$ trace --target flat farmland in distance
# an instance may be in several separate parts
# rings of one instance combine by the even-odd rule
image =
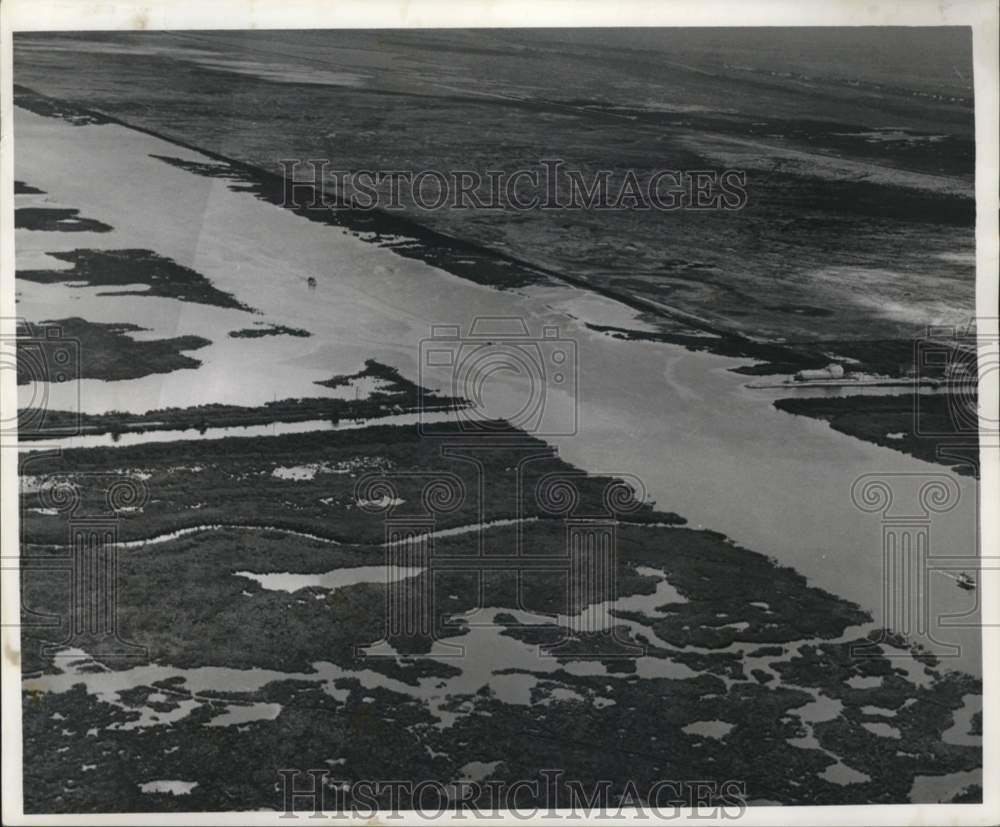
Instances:
[[[479,32],[463,32],[443,43],[441,33],[253,32],[207,39],[197,33],[162,33],[129,49],[127,36],[102,49],[99,34],[64,37],[54,50],[23,37],[18,40],[19,83],[45,94],[62,95],[140,127],[279,173],[278,145],[285,157],[330,159],[330,170],[494,171],[539,170],[539,159],[557,159],[589,184],[600,170],[608,171],[613,195],[629,168],[641,179],[662,170],[739,170],[746,174],[747,203],[741,210],[575,209],[419,209],[403,187],[401,211],[418,223],[542,266],[617,294],[676,309],[732,332],[786,342],[914,337],[929,324],[960,324],[974,312],[974,153],[971,69],[956,66],[949,84],[894,72],[892,54],[854,64],[848,77],[821,31],[782,47],[809,52],[807,74],[777,72],[759,50],[746,45],[747,61],[737,61],[725,33],[661,32],[573,33],[533,32],[512,49]],[[919,33],[900,38],[901,49],[920,49]],[[131,91],[135,81],[151,92],[138,103]],[[556,197],[568,200],[568,180],[559,178]],[[851,46],[864,55],[864,33]],[[237,72],[225,61],[244,58]]]

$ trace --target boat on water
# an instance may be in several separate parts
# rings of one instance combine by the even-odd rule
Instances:
[[[966,572],[961,572],[955,579],[958,586],[965,590],[974,590],[976,587],[976,582],[974,577]]]

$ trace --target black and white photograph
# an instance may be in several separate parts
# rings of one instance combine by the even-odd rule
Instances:
[[[328,16],[162,23],[144,6],[113,20],[19,10],[4,22],[2,366],[5,823],[143,823],[154,816],[189,823],[492,823],[917,823],[990,824],[1000,819],[996,718],[999,563],[995,517],[998,445],[996,5],[974,2],[913,24],[891,3],[857,23],[744,25],[720,12],[709,26],[622,19],[595,26],[545,14],[500,27],[457,13],[360,26]]]

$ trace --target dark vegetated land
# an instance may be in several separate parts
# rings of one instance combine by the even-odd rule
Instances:
[[[773,406],[786,412],[825,420],[837,431],[931,462],[952,466],[956,473],[971,476],[979,476],[978,432],[975,394],[974,389],[971,396],[955,393],[929,395],[905,394],[882,396],[855,396],[824,398],[788,398],[775,401]]]
[[[196,429],[204,433],[211,428],[235,427],[325,419],[333,423],[367,420],[390,415],[422,411],[427,413],[464,407],[467,403],[460,399],[436,394],[401,376],[397,370],[373,360],[366,360],[365,368],[354,374],[334,377],[314,384],[331,388],[346,386],[360,379],[379,379],[383,384],[359,399],[343,399],[320,397],[276,400],[255,408],[214,403],[183,408],[156,409],[142,414],[111,412],[103,414],[83,414],[71,411],[47,410],[45,417],[46,429],[33,432],[34,439],[57,438],[68,429],[85,434],[120,434],[153,430],[181,430]]]
[[[792,804],[904,803],[917,775],[944,775],[982,766],[982,750],[943,739],[966,695],[982,692],[980,683],[917,653],[922,682],[889,656],[908,643],[885,634],[831,643],[870,617],[856,605],[814,587],[793,570],[633,498],[607,496],[621,482],[588,475],[559,459],[543,442],[509,429],[510,440],[452,457],[413,427],[374,426],[353,431],[147,444],[22,456],[23,608],[67,617],[69,579],[46,565],[63,561],[68,536],[71,518],[106,514],[109,483],[133,475],[153,496],[116,519],[123,541],[210,524],[237,524],[119,553],[119,631],[161,664],[289,670],[257,691],[192,693],[183,675],[98,698],[80,685],[60,694],[37,691],[28,678],[24,694],[25,805],[29,812],[210,811],[282,807],[275,768],[329,766],[339,779],[456,779],[470,761],[499,762],[489,777],[509,783],[554,767],[583,784],[643,791],[666,778],[741,778],[749,798]],[[201,165],[161,158],[277,203],[284,187],[274,168],[275,133],[290,157],[332,157],[352,168],[512,167],[558,153],[583,170],[719,166],[698,144],[719,133],[971,180],[971,102],[948,85],[928,90],[925,80],[858,79],[838,77],[843,62],[800,53],[819,77],[782,76],[772,50],[725,45],[739,66],[710,66],[683,41],[673,50],[645,48],[638,30],[633,48],[561,42],[557,33],[539,32],[487,49],[467,33],[351,33],[352,61],[404,44],[406,56],[438,61],[430,76],[459,88],[432,91],[422,72],[396,71],[377,89],[267,82],[155,55],[73,52],[36,52],[18,56],[18,80],[82,103],[69,104],[19,89],[17,105],[84,125],[120,120],[232,156]],[[750,202],[741,213],[553,211],[518,215],[454,210],[408,217],[350,209],[299,210],[309,218],[344,225],[368,240],[496,287],[520,287],[557,277],[587,285],[652,314],[679,308],[692,316],[660,321],[663,340],[769,362],[759,372],[823,366],[830,350],[900,375],[912,326],[857,306],[858,286],[816,276],[817,264],[859,269],[880,281],[890,299],[948,297],[965,306],[973,284],[970,267],[935,260],[936,253],[971,250],[970,199],[864,181],[833,183],[776,165],[750,182]],[[472,561],[479,550],[567,560],[569,520],[615,520],[617,597],[654,594],[659,581],[640,567],[662,570],[678,594],[650,612],[622,611],[615,641],[556,625],[522,625],[513,612],[567,613],[580,584],[563,571],[425,572],[396,585],[411,603],[431,585],[456,642],[473,638],[461,617],[485,597],[505,638],[558,648],[534,670],[504,669],[537,677],[529,704],[506,703],[489,684],[450,698],[445,708],[457,718],[447,729],[423,698],[346,674],[334,681],[338,696],[309,678],[322,663],[381,673],[410,687],[453,677],[464,662],[430,659],[427,639],[395,639],[401,659],[364,658],[356,649],[385,635],[387,586],[377,583],[285,593],[235,575],[236,570],[314,572],[385,562],[386,518],[419,521],[431,509],[438,530],[521,516],[542,520],[435,539],[435,553]],[[217,406],[84,418],[94,432],[374,415],[415,405],[427,392],[371,361],[359,373],[318,383],[333,388],[367,377],[385,384],[368,400],[287,400],[253,409]],[[39,629],[24,615],[24,671],[54,671],[41,645],[66,639],[66,628]],[[715,110],[651,114],[638,100],[613,106],[624,94],[659,100],[672,85]],[[656,677],[645,677],[632,657],[604,657],[602,675],[573,669],[608,644],[644,647]],[[277,717],[236,726],[206,727],[231,704],[278,703]],[[863,135],[900,119],[926,136],[945,125],[947,137],[892,146]],[[253,49],[255,35],[172,33],[168,42]],[[297,37],[295,53],[323,63],[332,51],[321,33],[261,33],[261,38]],[[80,489],[77,510],[51,515],[46,481],[66,480]],[[836,718],[811,724],[798,715],[819,692],[844,704]],[[193,700],[197,708],[176,723],[128,729],[147,707],[166,714]],[[175,778],[199,781],[187,796],[142,793],[141,782]],[[846,787],[821,776],[840,759],[865,776]],[[887,401],[870,438],[895,432],[902,414]],[[179,281],[209,304],[235,300],[184,275]],[[566,92],[536,92],[541,55]],[[886,721],[869,707],[892,710],[897,737],[883,737],[865,727]],[[553,479],[573,482],[577,501],[542,495]],[[870,403],[851,403],[809,411],[835,420]],[[708,720],[731,725],[718,739],[687,728]],[[35,271],[37,281],[86,280],[76,271]],[[816,98],[834,115],[821,123],[801,115]],[[743,96],[754,113],[721,115]],[[781,410],[829,400],[781,400]],[[852,688],[855,677],[880,678],[877,686]],[[852,53],[867,35],[861,30],[844,48]],[[174,280],[140,279],[160,291]],[[343,545],[289,534],[307,531]],[[436,49],[453,65],[445,77]],[[649,77],[672,81],[650,91]],[[110,660],[93,671],[131,665]],[[869,658],[851,653],[869,643]]]
[[[14,180],[14,195],[24,195],[45,194],[44,191],[24,182],[19,180]]]
[[[165,162],[199,175],[230,180],[232,190],[248,192],[267,202],[288,208],[297,214],[310,220],[344,227],[365,240],[383,246],[404,258],[416,259],[480,284],[507,289],[549,282],[552,276],[542,268],[467,240],[443,234],[398,213],[356,208],[332,191],[323,199],[310,184],[295,184],[291,190],[281,175],[210,152],[205,153],[215,159],[214,163],[196,163],[168,156],[154,156]]]
[[[883,59],[896,47],[841,33],[858,62],[850,71],[826,42],[816,52],[754,47],[736,63],[719,59],[752,33],[728,34],[711,48],[678,33],[644,32],[620,41],[614,33],[572,34],[509,32],[499,46],[470,31],[449,35],[465,45],[457,50],[430,33],[407,33],[387,44],[371,33],[359,33],[344,55],[336,32],[249,36],[179,34],[164,45],[186,44],[279,66],[293,53],[319,73],[336,53],[338,72],[358,61],[358,84],[329,86],[237,74],[160,54],[25,53],[19,56],[19,82],[169,138],[236,160],[250,180],[241,184],[272,200],[279,194],[259,177],[283,172],[274,160],[274,135],[280,134],[285,158],[332,158],[341,169],[517,170],[556,157],[589,180],[598,170],[635,171],[640,179],[658,170],[740,169],[749,157],[747,206],[740,211],[566,210],[419,209],[406,202],[401,214],[336,210],[344,224],[376,243],[393,234],[408,237],[398,249],[468,278],[506,287],[547,277],[574,278],[615,295],[668,305],[734,332],[786,340],[909,338],[919,327],[923,304],[942,300],[973,312],[973,268],[947,256],[973,250],[973,121],[971,85],[953,70],[971,59],[960,34],[950,37],[941,75],[904,71],[915,52],[893,52],[898,70],[886,76]],[[889,317],[864,303],[865,279],[877,278],[886,298],[911,307],[913,312]],[[58,68],[67,62],[97,82],[85,89],[67,83]],[[167,76],[172,88],[137,104],[135,89]],[[399,69],[410,60],[429,61],[437,80]],[[22,89],[28,107],[65,112],[67,104],[39,103]],[[372,53],[392,58],[373,72],[367,61]],[[909,175],[928,176],[929,184],[913,184]],[[116,79],[126,66],[132,86]],[[200,173],[232,176],[215,166]],[[846,284],[837,270],[851,270]]]
[[[848,368],[895,378],[910,376],[920,379],[942,380],[945,375],[945,366],[950,362],[968,362],[957,344],[945,341],[937,345],[942,357],[939,364],[925,364],[917,368],[917,339],[880,339],[875,340],[833,340],[816,343],[793,342],[783,346],[774,345],[774,354],[784,352],[780,358],[788,359],[784,364],[762,364],[733,369],[737,374],[760,375],[790,373],[798,370],[821,368],[833,361],[845,363]],[[767,359],[766,351],[760,350],[760,355]],[[742,355],[756,355],[751,352]]]
[[[46,329],[57,328],[61,336],[52,339],[40,338],[18,339],[18,384],[26,384],[31,381],[54,381],[47,366],[57,364],[54,354],[58,350],[64,350],[69,341],[77,347],[78,360],[62,367],[67,379],[96,379],[111,381],[139,378],[148,375],[198,367],[202,362],[182,352],[200,349],[211,344],[209,340],[193,335],[154,340],[137,340],[128,335],[145,329],[130,323],[93,323],[76,317],[41,322]],[[54,411],[51,425],[58,426],[59,421],[79,421],[79,414],[66,413],[61,417]]]
[[[61,208],[21,207],[15,210],[15,229],[21,229],[37,231],[86,232],[95,232],[102,233],[109,232],[114,228],[98,220],[79,216],[79,209]]]
[[[296,337],[309,337],[311,334],[307,330],[280,325],[268,325],[256,327],[240,329],[235,331],[230,331],[229,336],[233,338],[257,338],[269,336],[286,335]]]
[[[359,507],[356,485],[368,473],[396,487],[403,502],[392,514],[403,517],[421,511],[423,487],[442,474],[456,497],[454,511],[437,514],[439,528],[524,516],[552,516],[534,489],[546,474],[564,474],[582,487],[578,514],[605,517],[610,513],[602,498],[613,479],[588,476],[559,459],[544,443],[509,429],[511,445],[495,444],[478,454],[484,465],[482,488],[474,465],[441,456],[448,439],[422,439],[415,426],[377,426],[351,431],[324,431],[263,437],[141,444],[121,447],[67,450],[61,458],[29,457],[22,466],[22,473],[33,477],[78,479],[83,510],[103,508],[106,487],[114,480],[101,472],[112,467],[150,475],[144,485],[156,493],[141,513],[124,517],[120,527],[121,539],[140,539],[187,526],[220,523],[272,526],[300,530],[346,542],[374,542],[383,540],[383,517]],[[22,509],[22,528],[25,541],[44,543],[64,543],[70,514],[51,515]],[[635,521],[683,523],[676,514],[655,512],[654,507],[627,498],[618,507]],[[315,480],[283,479],[284,469],[317,465]],[[23,508],[45,508],[45,490],[24,495]],[[517,499],[518,463],[530,455],[539,455],[522,470],[523,499]],[[504,437],[498,429],[491,436]]]
[[[421,396],[429,396],[430,392],[402,376],[396,368],[381,363],[374,359],[366,359],[364,368],[354,374],[337,376],[327,380],[317,381],[315,384],[325,387],[334,388],[350,385],[352,382],[366,378],[380,380],[384,383],[384,390],[373,390],[373,397],[400,394],[407,395],[415,401]]]
[[[205,276],[151,251],[138,249],[108,250],[80,249],[66,252],[52,252],[47,255],[72,264],[72,268],[49,270],[21,270],[16,273],[16,278],[43,283],[75,283],[80,282],[99,287],[123,287],[138,284],[149,285],[147,290],[104,291],[101,295],[161,296],[180,300],[248,311],[254,310],[237,300],[230,294],[215,288]]]
[[[218,503],[250,524],[269,517],[269,500],[295,515],[320,498],[328,500],[323,521],[352,538],[343,546],[251,527],[213,531],[121,553],[118,621],[122,637],[148,648],[151,661],[185,668],[206,665],[284,670],[293,673],[253,691],[199,694],[199,707],[177,725],[122,730],[157,693],[166,712],[195,697],[181,675],[168,684],[134,687],[123,709],[80,692],[26,694],[25,718],[29,808],[140,809],[181,806],[207,810],[273,806],[273,773],[260,769],[260,754],[321,764],[332,750],[345,760],[344,777],[448,778],[469,761],[500,761],[499,777],[529,777],[550,766],[585,782],[609,779],[615,788],[700,766],[746,780],[750,797],[803,803],[904,802],[915,774],[953,772],[978,766],[979,749],[942,743],[940,736],[977,681],[939,670],[933,656],[918,657],[935,681],[921,688],[881,653],[906,642],[873,634],[871,657],[848,657],[849,648],[866,640],[823,644],[869,618],[857,606],[809,585],[801,575],[710,531],[619,524],[616,562],[617,596],[652,594],[657,582],[638,567],[660,568],[681,596],[649,613],[625,613],[651,635],[619,629],[613,641],[555,625],[531,626],[498,613],[503,635],[554,648],[556,662],[539,660],[533,706],[505,704],[490,688],[450,698],[445,707],[461,715],[445,730],[421,699],[394,690],[368,688],[346,675],[335,682],[348,696],[338,701],[307,678],[317,661],[381,672],[412,687],[427,678],[447,679],[465,663],[427,659],[427,638],[392,639],[404,659],[366,659],[356,649],[385,635],[385,586],[374,582],[330,591],[311,586],[294,593],[271,591],[232,573],[237,570],[314,572],[383,562],[384,515],[360,514],[354,503],[356,478],[371,470],[383,472],[403,501],[392,517],[421,514],[420,475],[462,474],[465,464],[445,461],[436,442],[420,441],[412,429],[373,428],[347,435],[294,435],[263,440],[233,440],[68,452],[63,459],[29,458],[22,470],[29,475],[58,474],[83,484],[89,471],[115,467],[147,474],[158,499],[193,508],[177,499],[188,491],[203,505],[195,511],[210,521]],[[427,572],[396,584],[415,600],[434,582],[440,633],[462,642],[466,629],[458,617],[476,608],[479,594],[494,608],[543,613],[578,611],[564,566],[551,571]],[[566,517],[595,514],[604,508],[607,479],[588,477],[544,452],[523,476],[527,515],[543,477],[553,472],[575,482],[582,493],[575,509],[539,522],[487,528],[483,548],[509,550],[521,542],[530,558],[566,561]],[[78,777],[84,739],[64,738],[78,728],[98,728],[97,741],[85,741],[111,768],[126,760],[137,779],[169,777],[201,779],[182,805],[107,782],[109,770],[68,798],[54,788]],[[488,519],[516,512],[510,467],[545,445],[522,436],[521,451],[496,447],[486,453]],[[816,748],[787,746],[806,732],[795,711],[811,701],[814,688],[844,702],[843,721],[815,727]],[[63,616],[69,583],[46,570],[25,573],[25,606]],[[280,703],[279,717],[239,727],[207,728],[229,703]],[[628,650],[644,645],[647,657],[698,671],[687,678],[640,678]],[[852,764],[869,778],[845,788],[818,776],[848,742]],[[62,629],[27,629],[24,669],[48,672],[52,661],[40,655],[42,642],[62,639]],[[351,474],[317,474],[311,481],[267,480],[275,465],[310,461]],[[475,534],[437,538],[434,554],[475,562],[478,545]],[[742,652],[719,651],[734,644],[768,660],[783,679],[780,685],[744,671]],[[900,739],[879,738],[862,726],[882,719],[863,711],[873,705],[895,710]],[[152,501],[123,522],[122,536],[133,536],[132,519],[154,531],[163,505]],[[442,528],[480,519],[480,509],[464,501],[436,523]],[[566,670],[575,661],[593,661],[595,650],[604,654],[608,675],[594,676]],[[684,729],[706,719],[732,725],[725,738],[707,738]],[[86,486],[78,514],[103,510],[100,486]],[[647,508],[631,509],[624,519],[678,521]],[[846,683],[853,676],[882,677],[879,687],[851,690]],[[26,540],[50,539],[34,517],[27,518]],[[242,756],[220,768],[216,758],[220,744]],[[60,553],[29,545],[25,557],[46,560]],[[56,712],[65,717],[63,729],[42,724]],[[236,495],[246,500],[246,513],[233,510]],[[132,662],[110,660],[103,668],[127,668]],[[608,644],[625,648],[622,655],[608,657]]]
[[[384,636],[384,583],[360,584],[327,594],[325,589],[311,586],[293,594],[271,591],[232,572],[283,569],[306,573],[385,563],[385,549],[365,544],[334,545],[274,532],[235,528],[201,534],[122,555],[122,635],[151,647],[150,660],[185,667],[213,665],[307,672],[318,659],[357,667],[355,646],[373,644]],[[811,638],[834,639],[849,626],[869,619],[857,606],[806,584],[805,578],[759,554],[735,546],[712,532],[624,525],[616,573],[619,597],[653,593],[657,579],[637,573],[636,566],[662,568],[685,600],[662,607],[665,620],[638,614],[635,619],[680,650],[651,647],[656,656],[678,660],[696,669],[747,681],[739,661],[720,651],[739,641],[751,645],[785,643]],[[554,566],[554,571],[534,570],[518,578],[512,570],[485,573],[480,583],[490,605],[550,615],[582,612],[586,605],[570,604],[568,574]],[[477,576],[470,571],[424,573],[397,584],[414,596],[429,587],[425,579],[433,577],[435,592],[446,596],[437,619],[454,634],[463,634],[464,620],[445,621],[445,616],[459,616],[477,608]],[[530,524],[487,528],[483,535],[488,547],[511,548],[520,533],[532,557],[565,561],[567,552],[565,526],[560,519]],[[29,574],[32,611],[56,611],[69,597],[65,585],[43,595],[44,574]],[[574,635],[569,628],[554,625],[530,626],[507,622],[507,633],[554,645]],[[439,537],[434,554],[473,560],[477,556],[467,537]],[[200,621],[194,607],[212,601],[218,606],[212,630],[203,638],[194,627]],[[589,659],[585,646],[560,646],[555,650],[561,663]],[[427,654],[429,639],[393,639],[412,655]],[[51,668],[51,661],[31,645],[27,673]],[[738,561],[746,573],[740,581],[717,576]],[[58,630],[32,631],[30,639],[58,641]],[[289,637],[271,633],[253,644],[253,635],[270,626],[283,629]],[[251,591],[254,621],[247,627],[247,601],[235,599]],[[309,600],[284,622],[277,617],[303,598]],[[893,673],[874,663],[860,669],[865,674]],[[405,677],[406,667],[390,659],[384,667]],[[162,596],[155,610],[143,611],[158,593]],[[52,553],[32,548],[36,561]],[[317,622],[317,634],[305,633],[310,621]],[[752,606],[754,600],[770,605],[769,610]]]
[[[974,769],[981,759],[978,748],[944,743],[941,738],[967,694],[981,691],[978,681],[938,669],[933,657],[920,658],[934,681],[919,687],[884,654],[906,643],[890,637],[822,643],[867,618],[856,606],[808,585],[797,573],[706,531],[620,526],[618,596],[652,593],[656,579],[639,574],[638,566],[662,568],[683,599],[630,617],[680,648],[665,648],[620,626],[613,642],[620,647],[645,646],[646,660],[685,666],[700,674],[682,678],[640,678],[630,655],[605,656],[606,675],[579,674],[568,667],[607,651],[608,639],[558,626],[521,626],[508,612],[495,614],[503,635],[555,648],[556,661],[539,657],[537,671],[503,670],[537,676],[530,706],[506,703],[487,685],[470,694],[454,694],[445,705],[458,719],[446,730],[418,694],[365,686],[349,674],[334,681],[347,699],[336,699],[309,678],[315,664],[328,661],[349,670],[373,670],[413,687],[426,678],[446,680],[466,663],[426,658],[428,640],[393,640],[409,658],[364,658],[356,646],[378,641],[385,631],[385,585],[370,582],[336,590],[268,591],[232,572],[243,569],[311,571],[380,562],[383,551],[375,547],[336,546],[270,532],[227,529],[121,555],[119,613],[122,638],[147,646],[152,662],[183,667],[205,665],[288,670],[291,674],[252,691],[192,694],[183,677],[132,687],[116,706],[86,694],[82,687],[60,694],[35,693],[27,680],[24,713],[28,808],[49,810],[252,809],[278,805],[273,766],[320,765],[334,754],[343,778],[451,778],[469,761],[500,761],[493,778],[532,778],[547,767],[588,784],[606,779],[617,790],[710,766],[712,776],[744,779],[749,798],[811,803],[905,802],[914,776]],[[566,574],[534,572],[516,579],[511,572],[492,572],[480,582],[489,606],[558,613],[567,606]],[[533,555],[558,557],[566,553],[565,525],[556,520],[486,531],[487,545],[509,549],[518,530]],[[69,597],[66,581],[38,571],[25,573],[25,606],[61,616]],[[475,577],[466,572],[433,574],[444,616],[460,615],[477,607]],[[841,718],[814,726],[815,746],[788,746],[809,732],[796,714],[818,690],[844,703]],[[279,716],[237,727],[205,727],[231,704],[280,703]],[[155,693],[163,712],[196,698],[197,709],[174,725],[128,730]],[[169,796],[140,796],[137,782],[154,778],[198,779],[199,785],[179,803]],[[43,641],[61,639],[60,629],[27,629],[24,669],[48,671],[51,663],[38,655]],[[766,684],[744,672],[742,651],[718,651],[734,642],[767,661],[783,680]],[[868,779],[845,787],[820,777],[834,757],[843,754]],[[892,709],[899,738],[881,738],[863,726],[885,720],[865,710],[871,706]],[[697,721],[722,721],[732,728],[724,737],[711,738],[684,730]],[[435,553],[469,555],[468,538],[441,537]],[[467,644],[463,621],[439,616],[440,633]],[[397,584],[415,597],[427,587],[426,573]],[[97,755],[105,769],[83,784],[80,767]],[[878,676],[882,681],[874,688],[852,689],[849,678]],[[851,657],[851,647],[878,641],[868,658]],[[137,789],[119,782],[125,766]],[[219,764],[220,749],[235,759]],[[51,554],[27,547],[32,558]],[[97,739],[81,736],[96,727]]]

